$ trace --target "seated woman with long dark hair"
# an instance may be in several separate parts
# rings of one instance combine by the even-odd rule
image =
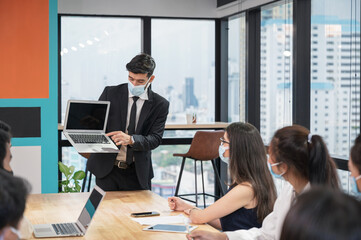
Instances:
[[[297,125],[281,128],[275,133],[271,141],[269,149],[269,157],[268,162],[272,173],[276,176],[284,179],[286,183],[276,201],[273,210],[264,220],[261,228],[254,228],[247,230],[241,230],[223,233],[198,230],[194,230],[191,234],[187,235],[188,239],[227,239],[231,240],[236,239],[279,239],[285,217],[295,199],[301,194],[314,186],[326,186],[335,189],[339,189],[339,183],[335,164],[329,154],[326,146],[322,139],[319,135],[312,135],[307,128]]]
[[[253,125],[246,123],[233,123],[227,127],[219,149],[219,154],[221,159],[228,164],[231,182],[227,194],[210,206],[203,210],[197,208],[176,197],[169,197],[168,202],[171,209],[177,211],[183,211],[188,214],[193,223],[208,223],[213,226],[224,231],[231,231],[241,229],[248,229],[254,227],[260,227],[264,218],[272,211],[273,205],[276,198],[276,192],[274,184],[266,163],[266,151],[262,140],[258,131]]]

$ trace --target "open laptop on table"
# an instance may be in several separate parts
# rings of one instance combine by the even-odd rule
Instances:
[[[80,153],[90,153],[119,152],[118,148],[110,138],[105,133],[108,117],[110,105],[110,101],[91,101],[69,100],[67,105],[63,133],[75,149]]]
[[[94,215],[96,210],[103,199],[105,195],[105,192],[97,186],[95,186],[90,195],[77,221],[78,222],[68,223],[42,224],[38,225],[33,225],[34,230],[34,234],[36,238],[52,237],[77,236],[83,236],[86,232]]]

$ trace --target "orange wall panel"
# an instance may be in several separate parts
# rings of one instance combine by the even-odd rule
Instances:
[[[48,0],[0,0],[0,98],[49,98],[49,4]]]

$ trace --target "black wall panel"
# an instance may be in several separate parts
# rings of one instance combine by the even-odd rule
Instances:
[[[0,120],[5,122],[11,126],[12,132],[12,136],[17,138],[32,137],[41,137],[41,111],[40,107],[0,107]]]

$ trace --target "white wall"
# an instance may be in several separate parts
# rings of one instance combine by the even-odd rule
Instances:
[[[41,193],[41,146],[11,146],[12,159],[10,164],[15,175],[16,176],[22,177],[26,179],[31,183],[32,189],[31,193]]]
[[[239,0],[234,2],[233,2],[218,8],[217,11],[217,16],[220,17],[228,16],[244,10],[257,7],[257,6],[272,2],[276,1],[274,0]]]
[[[239,0],[218,8],[217,7],[217,0],[58,0],[58,13],[63,14],[78,14],[101,15],[119,15],[142,16],[176,17],[216,18],[219,18],[231,15],[243,10],[256,7],[256,6],[275,1],[276,0]]]
[[[175,17],[196,17],[213,18],[217,17],[217,13],[216,8],[217,0],[58,0],[58,13],[75,14],[83,14],[114,15],[125,15],[148,16]]]

